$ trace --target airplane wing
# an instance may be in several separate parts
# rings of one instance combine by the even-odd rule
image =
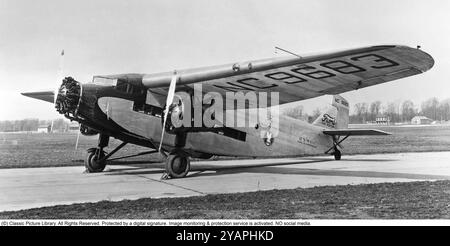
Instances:
[[[54,102],[54,92],[52,91],[43,91],[39,92],[33,92],[21,93],[22,95],[33,98],[41,100],[52,103]]]
[[[375,46],[317,55],[307,56],[301,58],[294,56],[251,61],[211,67],[185,70],[177,70],[178,79],[177,86],[177,91],[188,90],[193,90],[195,84],[201,84],[203,93],[217,92],[224,96],[226,92],[251,91],[264,92],[279,92],[279,103],[281,104],[308,99],[328,94],[338,94],[423,73],[433,67],[434,61],[430,55],[419,49],[395,45],[386,45],[384,46]],[[142,75],[142,84],[153,93],[165,96],[174,72],[163,73]]]
[[[336,130],[324,130],[323,133],[327,135],[334,136],[355,136],[374,135],[392,135],[389,133],[384,131],[372,129],[338,129]]]

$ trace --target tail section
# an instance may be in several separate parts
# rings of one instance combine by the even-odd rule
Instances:
[[[319,116],[312,124],[315,125],[333,129],[344,129],[348,128],[349,116],[349,105],[346,99],[339,95],[334,95],[331,107],[324,113]]]

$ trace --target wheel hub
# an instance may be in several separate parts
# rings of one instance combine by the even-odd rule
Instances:
[[[186,166],[186,162],[183,157],[178,157],[174,159],[173,164],[173,170],[178,174],[183,173],[185,171],[187,164]]]

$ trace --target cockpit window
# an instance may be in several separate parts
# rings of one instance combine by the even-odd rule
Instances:
[[[109,78],[105,77],[95,76],[93,78],[93,83],[98,85],[111,86],[116,86],[118,80],[116,79]]]
[[[116,90],[123,92],[128,94],[139,95],[144,93],[144,90],[141,88],[137,86],[135,86],[125,81],[119,79],[117,82],[117,85],[115,86]]]

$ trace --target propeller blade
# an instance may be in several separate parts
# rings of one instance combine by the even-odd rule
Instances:
[[[63,75],[64,57],[64,50],[62,50],[60,54],[59,66],[57,79],[55,89],[54,87],[53,100],[54,106],[56,106],[56,102],[59,91],[60,84],[62,80]],[[52,120],[51,124],[51,128],[50,132],[53,133],[54,127],[54,120]]]
[[[76,142],[75,149],[76,151],[78,148],[80,134],[81,124],[79,124],[79,129],[78,129]]]
[[[169,113],[169,108],[173,100],[175,92],[176,84],[176,83],[178,79],[176,72],[177,71],[175,71],[170,84],[168,93],[166,101],[166,105],[165,109],[164,118],[163,122],[161,139],[159,147],[159,152],[161,152],[161,149],[163,141],[165,130],[166,123],[167,119],[168,111]]]
[[[56,104],[56,100],[59,92],[60,84],[60,82],[61,84],[63,79],[64,73],[63,75],[64,61],[64,50],[62,50],[60,55],[59,68],[57,81],[54,94],[54,104]]]

